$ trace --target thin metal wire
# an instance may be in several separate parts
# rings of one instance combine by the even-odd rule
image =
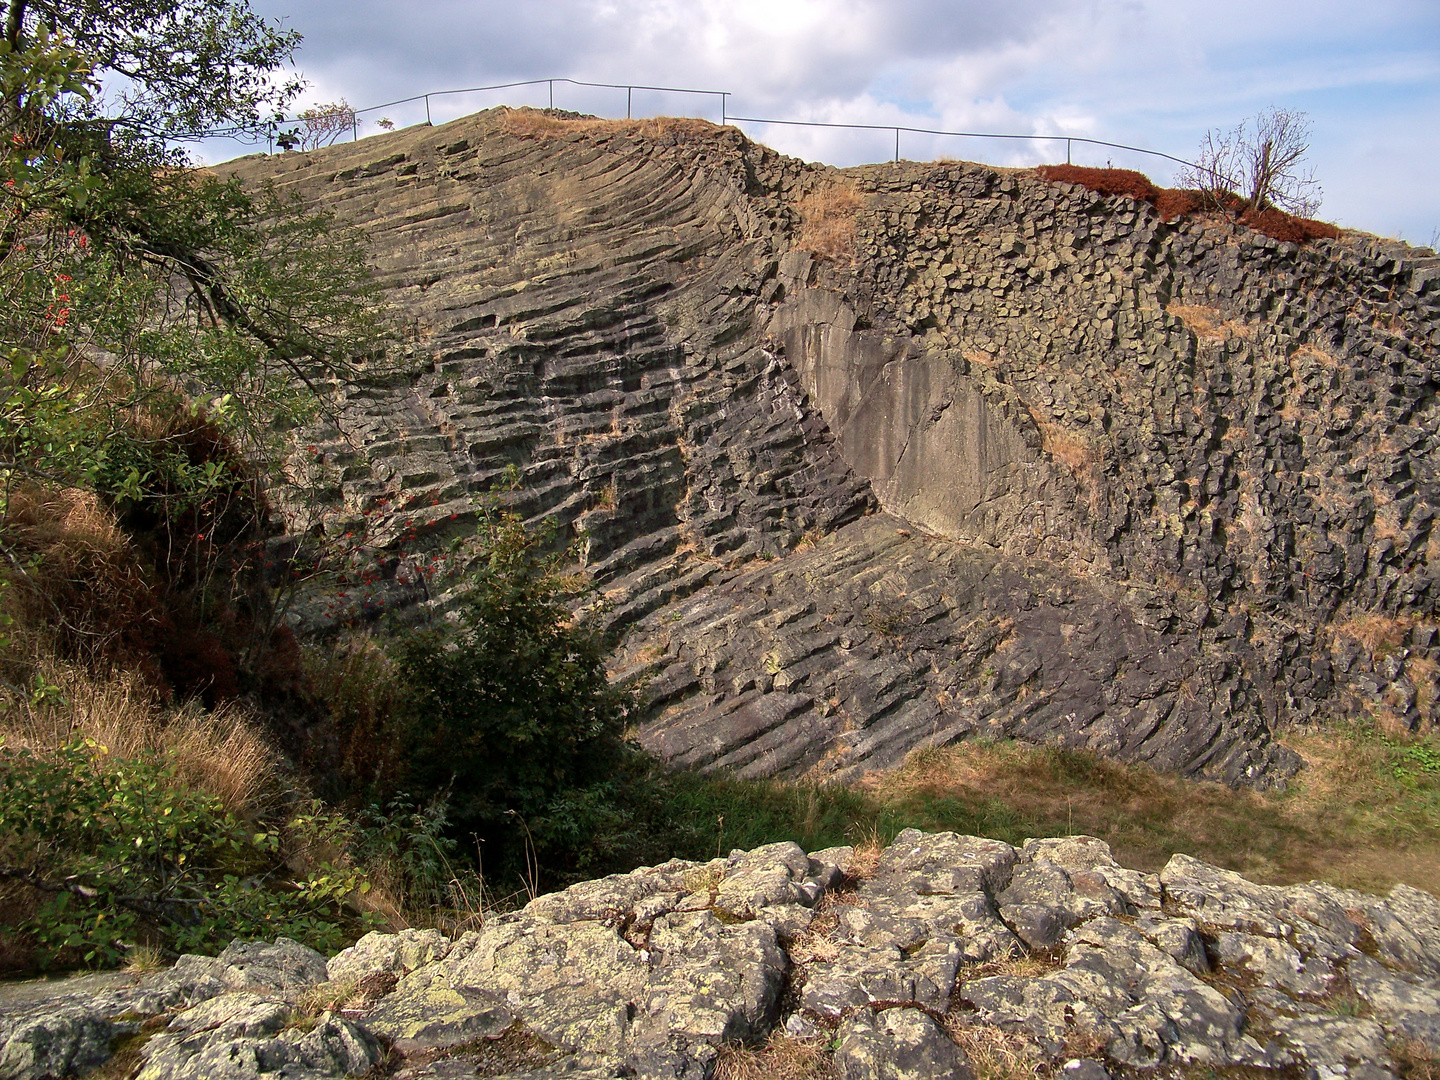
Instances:
[[[1193,168],[1199,168],[1195,163],[1158,151],[1102,140],[1074,136],[953,131],[888,124],[867,124],[784,120],[769,118],[757,118],[730,116],[732,122],[847,129],[893,131],[897,132],[897,147],[899,132],[953,137],[1028,140],[1066,141],[1067,145],[1074,142],[1100,146],[1155,156]],[[1067,150],[1067,164],[1070,157]]]
[[[423,100],[426,107],[426,124],[433,125],[430,103],[432,97],[486,92],[541,85],[547,85],[550,107],[554,109],[554,85],[558,83],[581,87],[627,90],[627,119],[632,117],[633,90],[713,96],[720,98],[722,126],[732,124],[756,124],[835,129],[893,131],[895,135],[894,160],[900,161],[900,137],[902,132],[943,137],[997,139],[1032,141],[1064,141],[1066,145],[1066,164],[1072,163],[1072,144],[1077,143],[1148,155],[1198,170],[1203,168],[1191,161],[1163,152],[1116,142],[1077,136],[958,131],[901,125],[808,121],[736,116],[728,114],[728,92],[697,88],[684,88],[634,84],[620,84],[564,78],[523,80],[489,85],[428,92],[354,110],[354,117],[399,105]],[[277,122],[281,124],[298,123],[296,118]],[[358,141],[358,123],[351,137]]]

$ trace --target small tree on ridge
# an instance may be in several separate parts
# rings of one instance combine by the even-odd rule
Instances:
[[[1304,161],[1309,149],[1310,125],[1307,113],[1274,107],[1226,132],[1216,129],[1207,133],[1197,153],[1196,163],[1180,173],[1179,183],[1203,191],[1217,206],[1233,205],[1233,198],[1241,199],[1240,211],[1277,209],[1303,217],[1313,216],[1321,204],[1322,190]]]

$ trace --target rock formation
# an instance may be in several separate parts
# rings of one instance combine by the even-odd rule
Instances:
[[[270,180],[359,224],[373,237],[381,278],[407,329],[403,368],[333,393],[338,418],[297,438],[297,466],[318,466],[332,536],[372,523],[371,538],[398,551],[463,533],[475,498],[513,464],[524,478],[518,506],[584,538],[587,565],[610,602],[618,678],[642,680],[652,707],[641,741],[675,761],[760,775],[839,777],[897,762],[912,748],[987,733],[1083,748],[1188,774],[1264,786],[1294,772],[1296,759],[1272,740],[1278,725],[1368,711],[1411,729],[1435,720],[1437,592],[1431,568],[1440,261],[1427,251],[1355,235],[1295,247],[1206,215],[1165,223],[1151,206],[1014,171],[957,163],[879,165],[841,171],[790,161],[730,130],[696,122],[606,122],[494,110],[441,127],[412,129],[317,153],[245,159],[229,167],[248,184]],[[301,607],[308,632],[425,597],[395,550],[374,593]]]
[[[1326,885],[1263,886],[1179,854],[1156,876],[1120,867],[1100,840],[1084,837],[1029,840],[1019,849],[988,839],[908,830],[868,859],[847,847],[810,854],[786,842],[702,863],[676,861],[582,884],[539,898],[452,941],[435,930],[370,935],[329,960],[293,942],[233,944],[217,958],[184,956],[172,969],[144,977],[110,975],[0,987],[0,1079],[19,1080],[82,1075],[110,1061],[109,1075],[151,1080],[342,1077],[706,1078],[724,1055],[777,1036],[815,1055],[815,1074],[881,1080],[982,1076],[986,1055],[1003,1050],[1047,1074],[1069,1077],[1262,1075],[1385,1080],[1408,1058],[1440,1056],[1440,900],[1401,884],[1384,899]]]

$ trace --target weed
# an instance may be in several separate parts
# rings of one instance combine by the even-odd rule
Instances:
[[[149,974],[160,970],[166,966],[166,960],[160,950],[148,945],[140,944],[131,949],[126,956],[124,968],[127,972],[138,975]]]
[[[669,138],[688,141],[714,137],[720,129],[710,122],[692,118],[662,117],[639,119],[615,120],[586,117],[569,117],[554,115],[547,111],[528,108],[506,109],[501,128],[509,135],[530,138],[561,138],[574,135],[601,136],[620,134],[650,140]]]
[[[1157,871],[1176,851],[1187,853],[1266,882],[1287,883],[1321,877],[1349,887],[1383,891],[1400,879],[1420,888],[1440,888],[1440,845],[1434,840],[1440,821],[1440,774],[1424,767],[1440,749],[1436,735],[1400,744],[1368,730],[1339,726],[1316,733],[1290,736],[1286,742],[1310,763],[1285,792],[1235,791],[1218,784],[1192,781],[1074,751],[975,741],[914,755],[896,772],[869,778],[862,789],[895,820],[924,829],[952,829],[1018,843],[1026,837],[1081,833],[1106,839],[1122,864]]]
[[[865,609],[862,616],[862,622],[868,628],[884,637],[902,638],[910,625],[910,611],[903,601],[893,597],[881,596],[874,599]]]

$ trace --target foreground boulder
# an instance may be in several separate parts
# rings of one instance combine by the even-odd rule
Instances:
[[[978,1076],[990,1045],[1070,1077],[1214,1075],[1214,1070],[1246,1069],[1245,1075],[1382,1078],[1400,1076],[1404,1062],[1440,1058],[1440,899],[1400,884],[1385,899],[1320,883],[1269,887],[1179,854],[1157,876],[1120,867],[1105,843],[1085,836],[1027,841],[1021,848],[982,838],[906,830],[879,854],[842,848],[808,854],[790,842],[701,863],[678,861],[571,886],[451,941],[433,930],[370,935],[329,961],[295,942],[235,943],[217,958],[185,957],[167,971],[137,979],[120,975],[0,986],[0,1080],[80,1076],[106,1065],[107,1075],[156,1080],[373,1076],[627,1077],[705,1080],[730,1056],[800,1049],[847,1080]]]

